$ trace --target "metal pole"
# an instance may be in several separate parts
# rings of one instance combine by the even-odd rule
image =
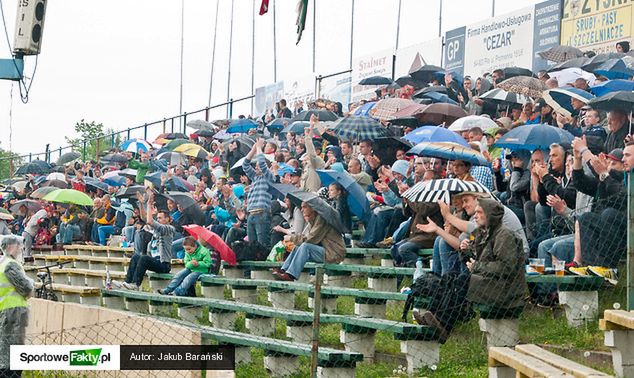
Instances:
[[[184,112],[183,117],[183,126],[182,130],[184,134],[188,134],[186,132],[186,124],[187,112]]]
[[[397,25],[396,34],[396,38],[395,51],[398,50],[399,46],[400,28],[401,14],[402,4],[402,0],[399,0],[398,7]]]
[[[179,113],[182,113],[183,103],[183,71],[184,49],[184,0],[181,0],[181,33],[180,66],[180,85],[179,108]]]
[[[255,93],[254,92],[254,77],[255,77],[254,73],[255,51],[255,20],[256,4],[256,0],[253,0],[252,9],[252,49],[251,66],[252,64],[251,71],[251,94]],[[250,114],[253,115],[254,111],[254,97],[251,100],[251,107]]]
[[[316,72],[316,0],[313,0],[313,54],[312,73]]]
[[[144,126],[144,140],[147,140],[147,123],[145,123]]]
[[[628,205],[627,209],[628,213],[628,221],[627,225],[628,229],[627,238],[627,296],[627,310],[629,311],[634,310],[634,193],[633,195],[634,187],[634,173],[631,169],[628,173]],[[629,134],[632,130],[632,112],[630,112],[629,121]]]
[[[351,33],[350,48],[349,67],[352,71],[353,59],[353,49],[354,29],[354,18],[355,0],[352,0],[351,13],[351,30],[350,35]]]
[[[276,0],[273,0],[273,53],[274,51],[273,60],[274,77],[273,81],[274,83],[277,82],[277,53],[276,32]]]
[[[84,139],[83,144],[83,155],[82,159],[85,163],[86,159],[86,142]]]
[[[172,116],[171,121],[171,133],[174,133],[174,119]]]
[[[439,12],[439,22],[438,37],[441,37],[442,25],[442,5],[443,1],[441,0],[439,0],[440,7]]]
[[[495,0],[492,0],[492,11],[491,16],[492,18],[495,17]]]
[[[228,118],[232,118],[233,112],[233,103],[234,103],[233,99],[230,99],[228,106]]]
[[[317,266],[315,273],[314,305],[314,314],[312,330],[312,338],[311,361],[311,377],[316,378],[317,376],[318,352],[319,346],[320,312],[321,314],[321,288],[324,271],[323,266]]]
[[[233,28],[234,6],[235,1],[233,0],[231,2],[231,8],[230,29],[230,34],[229,55],[228,69],[227,94],[227,101],[231,100],[230,99],[231,81],[231,71],[232,49],[232,44]]]
[[[29,162],[33,161],[32,160],[32,153],[29,153]]]
[[[208,106],[211,106],[212,91],[213,83],[213,78],[215,58],[216,46],[216,38],[217,34],[218,18],[219,4],[220,0],[216,0],[216,8],[215,21],[214,32],[212,52],[212,57],[210,77],[209,93],[208,100]]]

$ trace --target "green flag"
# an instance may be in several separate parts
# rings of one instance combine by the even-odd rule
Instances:
[[[297,7],[297,22],[296,20],[298,38],[297,39],[296,46],[300,42],[303,32],[305,28],[306,19],[308,4],[308,0],[299,0]]]

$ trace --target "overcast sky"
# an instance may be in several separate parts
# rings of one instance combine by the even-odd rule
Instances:
[[[181,22],[181,0],[141,0],[129,1],[65,0],[48,2],[41,52],[28,104],[21,103],[16,84],[13,89],[12,124],[12,149],[18,153],[42,152],[48,142],[52,149],[66,145],[64,136],[73,136],[73,125],[81,119],[103,123],[106,127],[120,130],[176,115],[179,111]],[[295,45],[296,0],[270,0],[270,12],[263,16],[255,15],[255,87],[273,83],[273,2],[276,7],[278,81],[312,75],[313,27],[312,0],[309,7],[306,29],[299,45]],[[208,106],[216,0],[185,0],[183,111],[190,112]],[[319,0],[316,4],[316,73],[324,75],[348,69],[350,60],[351,0]],[[398,0],[356,0],[355,5],[353,55],[358,56],[395,47]],[[230,94],[233,99],[251,95],[252,14],[253,0],[235,0]],[[438,37],[440,0],[402,0],[399,47],[404,47]],[[231,0],[219,0],[216,54],[211,105],[226,102],[229,52]],[[492,0],[443,0],[442,32],[491,17]],[[8,150],[12,83],[0,80],[0,147]],[[536,0],[497,0],[495,14],[499,15],[540,2]],[[3,4],[11,45],[13,40],[17,0],[0,0]],[[250,114],[250,100],[234,106],[234,114]],[[5,38],[0,36],[0,58],[9,58],[11,54]],[[25,76],[32,76],[34,57],[26,57]],[[161,125],[149,128],[148,140],[163,131]],[[212,114],[212,118],[223,118],[226,110],[222,108]],[[262,0],[255,0],[257,14]],[[141,130],[132,136],[143,137]],[[205,118],[201,115],[187,119]]]

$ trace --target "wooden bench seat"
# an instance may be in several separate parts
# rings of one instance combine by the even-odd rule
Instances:
[[[630,312],[622,310],[604,310],[604,318],[599,321],[599,328],[604,331],[604,344],[611,350],[614,369],[618,377],[630,377],[634,376],[634,312]]]
[[[100,305],[100,288],[98,287],[75,286],[66,284],[52,283],[50,289],[54,292],[61,294],[60,301],[78,303],[89,305]],[[38,289],[43,285],[39,282],[35,282],[35,288]]]
[[[527,355],[508,347],[490,347],[488,357],[489,377],[494,378],[537,377],[568,377],[573,378],[574,376],[543,361],[534,357]]]
[[[520,344],[515,347],[515,350],[527,355],[534,357],[578,378],[612,377],[610,375],[591,368],[565,358],[554,353],[548,351],[534,344]]]

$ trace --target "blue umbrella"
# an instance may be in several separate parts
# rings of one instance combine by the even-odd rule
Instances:
[[[595,69],[594,72],[595,74],[604,76],[610,79],[627,79],[634,76],[634,70],[630,69],[625,62],[621,59],[609,59]]]
[[[373,109],[377,102],[367,102],[361,106],[355,109],[355,110],[353,114],[355,116],[359,116],[370,117],[369,111]]]
[[[110,186],[117,187],[125,185],[126,179],[125,177],[121,176],[112,176],[104,179],[104,183],[105,183]]]
[[[434,157],[449,160],[457,160],[468,161],[474,165],[485,166],[489,164],[483,155],[474,150],[465,147],[461,145],[449,142],[421,142],[407,152],[408,155],[416,155],[430,157]]]
[[[340,184],[348,194],[347,197],[347,202],[351,212],[361,219],[365,219],[371,213],[369,201],[366,196],[366,192],[355,180],[352,176],[345,172],[340,172],[332,170],[316,170],[324,187],[336,182]]]
[[[425,93],[420,96],[422,98],[426,98],[431,99],[433,103],[447,103],[455,105],[458,105],[458,103],[450,98],[449,98],[447,94],[445,94],[433,91],[432,91]]]
[[[591,94],[583,90],[572,87],[566,87],[562,88],[555,88],[544,92],[543,97],[547,104],[551,106],[553,110],[570,117],[574,110],[572,106],[571,99],[574,98],[586,103],[595,97]]]
[[[267,124],[266,127],[270,130],[279,131],[281,130],[289,124],[291,123],[291,119],[289,118],[282,117],[280,118],[276,118]]]
[[[188,192],[193,190],[193,186],[183,179],[179,177],[173,176],[166,184],[167,189],[174,191]],[[145,176],[144,179],[153,184],[156,188],[160,187],[161,183],[161,176],[165,172],[158,171],[152,173]]]
[[[135,138],[131,139],[125,141],[121,143],[120,148],[121,151],[126,151],[136,153],[149,151],[151,149],[151,145],[146,141],[142,139]]]
[[[302,121],[296,121],[291,123],[283,129],[282,129],[281,133],[295,132],[293,133],[298,134],[299,134],[303,135],[304,131],[305,128],[310,126],[310,122]]]
[[[257,128],[258,124],[258,123],[252,120],[244,118],[245,119],[239,119],[232,122],[229,126],[227,130],[228,133],[245,133],[249,130],[252,129]]]
[[[512,150],[538,150],[536,149],[548,150],[551,144],[556,143],[564,145],[572,143],[574,136],[569,132],[554,126],[546,124],[537,124],[535,125],[526,125],[514,128],[498,140],[494,145],[495,147],[508,148]]]
[[[407,134],[403,138],[415,144],[423,142],[452,142],[470,148],[468,142],[458,134],[443,127],[433,126],[422,126]]]
[[[606,94],[611,92],[622,91],[634,91],[634,81],[627,80],[621,79],[616,79],[603,82],[590,88],[593,94],[597,96],[602,96]]]

